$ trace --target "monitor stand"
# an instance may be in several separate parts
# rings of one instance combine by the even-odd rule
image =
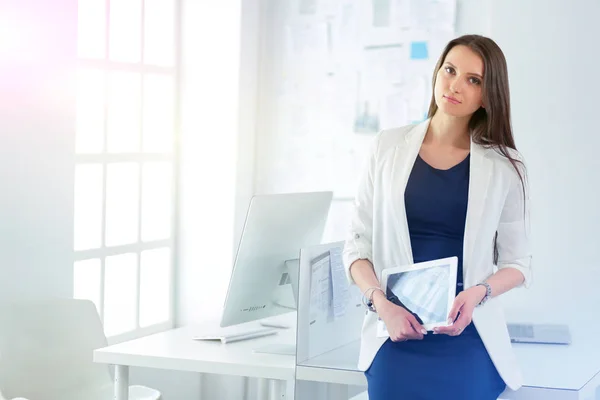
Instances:
[[[265,344],[253,349],[254,353],[278,354],[279,355],[289,355],[296,356],[296,346],[293,344],[280,343],[282,344]]]

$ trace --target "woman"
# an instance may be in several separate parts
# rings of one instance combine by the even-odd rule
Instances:
[[[490,400],[498,397],[507,386],[515,390],[523,384],[511,345],[503,313],[496,297],[518,286],[528,287],[531,279],[531,257],[529,245],[529,223],[528,190],[523,161],[516,149],[511,129],[509,95],[506,61],[501,50],[491,39],[474,34],[452,40],[445,48],[436,66],[433,83],[434,89],[427,120],[419,124],[380,132],[373,143],[366,170],[359,182],[350,234],[344,249],[344,260],[349,280],[360,288],[370,309],[363,322],[359,368],[366,374],[370,400],[397,399],[404,400],[431,399]],[[452,256],[458,256],[457,296],[449,315],[449,326],[427,332],[411,313],[387,299],[378,281],[383,269]],[[378,315],[385,323],[391,338],[377,338],[376,327]]]

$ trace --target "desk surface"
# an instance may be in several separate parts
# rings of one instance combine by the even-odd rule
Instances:
[[[600,336],[599,329],[572,330],[572,344],[568,346],[527,344],[517,344],[513,345],[524,375],[524,387],[550,388],[575,391],[580,390],[595,377],[600,374],[600,348],[598,344]],[[362,372],[357,371],[357,366],[360,341],[356,341],[347,345],[313,358],[299,365],[297,371],[297,379],[350,384],[367,384]]]
[[[99,349],[94,352],[94,362],[119,365],[199,372],[283,380],[293,380],[295,375],[295,357],[290,355],[254,353],[253,349],[268,344],[288,344],[295,343],[295,331],[294,327],[282,330],[278,334],[255,339],[223,344],[219,341],[197,341],[192,339],[195,335],[206,331],[206,325],[200,325],[174,329],[142,338],[114,345]]]

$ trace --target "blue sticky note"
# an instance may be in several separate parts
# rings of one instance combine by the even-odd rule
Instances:
[[[427,59],[428,57],[428,51],[427,42],[412,42],[411,45],[410,58],[414,60],[418,60]]]

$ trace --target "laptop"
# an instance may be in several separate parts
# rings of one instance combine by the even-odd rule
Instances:
[[[569,329],[567,325],[557,324],[523,324],[509,323],[507,326],[512,343],[528,343],[551,344],[559,344],[564,345],[571,344],[571,337]]]

